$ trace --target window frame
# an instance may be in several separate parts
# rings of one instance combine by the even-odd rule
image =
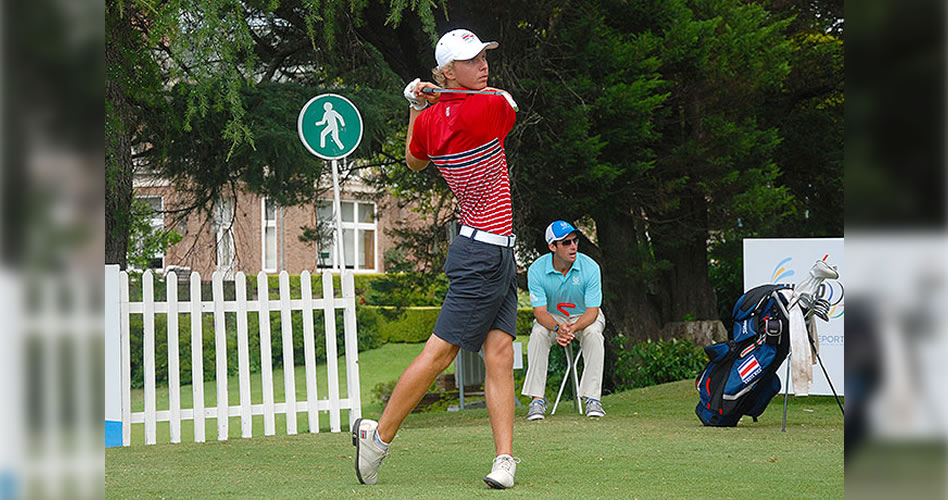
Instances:
[[[378,207],[376,202],[352,199],[340,199],[340,211],[343,203],[353,203],[353,222],[342,221],[343,238],[346,239],[346,230],[352,230],[352,235],[350,241],[343,241],[353,248],[353,266],[348,268],[343,261],[343,268],[351,270],[355,273],[374,273],[379,272],[379,261],[378,254],[379,246],[378,237],[379,233],[378,220]],[[359,235],[360,230],[372,230],[373,260],[370,267],[360,267],[359,262],[359,255],[364,252],[364,246]],[[331,235],[329,266],[322,265],[318,245],[316,249],[316,258],[317,268],[326,269],[338,270],[335,260],[336,256],[335,244],[336,236],[335,219],[329,222],[333,229]],[[359,222],[363,207],[371,207],[372,213],[372,222]],[[319,198],[316,202],[316,211],[318,220],[320,205],[328,205],[332,210],[334,201],[330,198]],[[332,216],[336,217],[333,209]]]
[[[268,197],[261,197],[261,270],[267,273],[276,273],[279,267],[279,241],[277,232],[278,224],[277,225],[279,207],[273,202],[274,212],[273,220],[267,219],[267,209]],[[274,256],[274,266],[270,267],[267,266],[267,244],[266,235],[267,229],[272,227],[275,235]]]

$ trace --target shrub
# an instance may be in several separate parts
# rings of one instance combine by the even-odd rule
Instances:
[[[397,379],[386,382],[379,382],[370,390],[374,401],[381,403],[382,407],[384,408],[397,383]]]
[[[706,364],[707,358],[702,348],[690,341],[673,339],[669,341],[661,340],[649,340],[632,345],[625,349],[617,349],[617,358],[614,369],[617,382],[616,391],[660,384],[694,377]],[[620,334],[613,340],[620,346],[624,344],[625,338]]]
[[[532,309],[518,309],[517,314],[517,322],[516,326],[518,338],[522,336],[526,339],[528,339],[533,326],[534,316]]]
[[[397,385],[398,379],[394,379],[386,382],[379,382],[371,389],[370,393],[374,401],[381,403],[383,409],[387,404],[396,385]],[[436,382],[433,382],[427,389],[426,393],[439,393],[444,394],[444,390],[437,388]],[[442,409],[446,410],[446,406]]]
[[[440,306],[447,292],[448,286],[448,279],[444,273],[431,273],[413,271],[400,273],[392,272],[370,283],[372,304],[391,306],[395,306],[400,308],[416,306]]]
[[[382,342],[409,343],[416,343],[425,342],[433,332],[441,307],[413,307],[401,309],[400,313],[394,308],[374,308],[377,312],[378,329]]]
[[[385,343],[379,330],[380,317],[377,311],[373,308],[362,306],[356,308],[357,318],[357,325],[358,351],[360,352],[377,348]]]

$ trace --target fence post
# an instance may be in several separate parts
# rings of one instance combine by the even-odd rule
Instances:
[[[330,418],[330,427],[332,433],[341,431],[340,418],[340,409],[338,379],[335,309],[334,301],[333,278],[330,271],[323,271],[323,277],[324,316],[327,366]]]
[[[261,270],[257,276],[257,296],[259,304],[258,316],[261,365],[261,371],[263,398],[264,426],[264,435],[270,436],[275,435],[274,396],[272,373],[272,354],[270,324],[270,313],[268,279],[267,275]]]
[[[23,345],[25,335],[22,315],[26,304],[17,277],[0,266],[0,316],[4,317],[5,339],[4,348],[0,350],[0,376],[4,381],[0,386],[0,401],[4,401],[13,410],[0,412],[0,424],[4,430],[4,442],[0,449],[0,494],[6,491],[11,498],[23,496],[23,483],[26,439],[23,432],[17,432],[27,427],[23,411],[17,411],[24,406],[27,398],[23,381],[22,359]]]
[[[168,272],[165,276],[167,311],[167,337],[168,379],[170,422],[170,439],[172,443],[181,443],[180,378],[179,363],[179,336],[178,297],[177,293],[178,281],[176,273]]]
[[[229,409],[228,386],[227,351],[226,342],[226,327],[224,309],[223,276],[222,271],[213,271],[212,276],[212,287],[215,340],[216,390],[217,418],[218,440],[227,440],[229,432]]]
[[[308,424],[310,433],[319,433],[316,363],[314,339],[314,326],[312,302],[311,276],[309,271],[304,271],[300,274],[302,307],[302,320],[304,343],[305,372],[307,396]]]
[[[205,410],[203,364],[203,349],[202,294],[200,277],[197,272],[192,272],[190,276],[190,286],[191,336],[192,384],[194,442],[205,442]]]
[[[342,276],[342,295],[345,302],[344,315],[344,331],[345,337],[347,388],[349,403],[349,428],[351,431],[355,420],[361,417],[360,381],[358,359],[358,347],[355,302],[354,277],[352,271],[345,271]]]
[[[143,287],[142,297],[143,303],[143,350],[145,429],[145,438],[146,444],[156,444],[156,397],[155,352],[155,316],[153,274],[149,269],[143,273],[142,281]]]
[[[131,442],[131,390],[130,333],[129,314],[130,314],[128,274],[123,270],[120,274],[119,292],[120,296],[120,333],[121,355],[121,388],[122,436],[123,446],[129,446]]]
[[[248,329],[246,287],[246,275],[242,272],[237,272],[235,280],[237,339],[238,353],[239,387],[239,393],[241,428],[241,438],[252,438],[251,382],[250,377]]]
[[[122,379],[121,375],[120,294],[120,269],[118,265],[105,265],[104,311],[104,327],[105,331],[104,348],[104,371],[105,377],[104,398],[105,402],[104,425],[105,447],[111,447],[122,446]]]
[[[297,435],[297,416],[293,341],[292,320],[289,278],[285,270],[279,274],[279,287],[281,322],[281,329],[283,348],[284,387],[285,401],[286,431],[288,435]]]

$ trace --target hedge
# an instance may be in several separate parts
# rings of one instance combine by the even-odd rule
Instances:
[[[392,307],[376,306],[363,306],[363,309],[377,311],[378,325],[377,329],[383,342],[406,343],[419,343],[427,340],[433,331],[440,311],[440,307],[413,307],[398,309]],[[533,320],[533,309],[519,309],[517,315],[517,335],[525,337],[529,335]]]
[[[704,367],[708,359],[703,348],[688,340],[673,339],[669,340],[649,340],[632,344],[627,342],[625,337],[621,334],[612,340],[620,347],[616,349],[617,357],[614,376],[617,391],[661,384],[695,377]]]

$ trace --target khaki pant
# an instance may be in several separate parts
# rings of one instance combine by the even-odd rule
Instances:
[[[580,384],[579,396],[583,398],[592,398],[597,400],[601,398],[602,377],[604,362],[604,339],[603,334],[605,319],[601,309],[597,318],[591,325],[576,333],[573,344],[578,340],[581,348],[584,367]],[[561,347],[556,342],[556,333],[534,322],[528,345],[528,367],[522,391],[523,395],[534,397],[545,397],[545,392],[550,346]],[[553,318],[559,323],[567,322],[566,316],[553,314]],[[572,321],[576,320],[579,316],[573,316]],[[573,353],[578,353],[576,346]]]

